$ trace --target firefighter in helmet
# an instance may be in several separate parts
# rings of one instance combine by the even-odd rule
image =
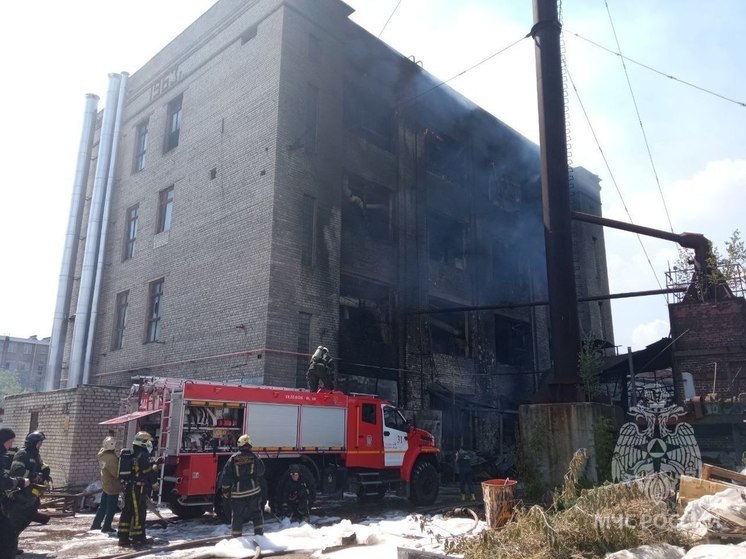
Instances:
[[[242,527],[245,522],[252,521],[255,535],[263,535],[263,502],[261,484],[261,479],[266,469],[261,459],[252,452],[252,440],[248,434],[243,434],[238,439],[237,443],[239,451],[230,456],[223,469],[221,476],[221,485],[223,497],[230,502],[231,518],[231,537],[239,537],[243,535]]]
[[[289,466],[287,476],[289,477],[281,483],[281,488],[279,498],[281,508],[280,512],[289,517],[293,521],[301,522],[309,520],[310,514],[311,486],[312,480],[305,479],[299,465],[295,464]]]
[[[129,472],[121,456],[119,474],[122,483],[124,492],[124,507],[121,513],[117,532],[119,546],[131,546],[140,547],[150,542],[146,539],[145,522],[147,511],[147,499],[157,478],[156,464],[151,458],[153,450],[153,436],[146,431],[140,431],[135,436],[132,444],[131,465]]]
[[[11,458],[8,451],[13,445],[15,438],[15,432],[9,428],[3,427],[0,431],[0,559],[11,559],[16,555],[17,547],[18,533],[8,516],[8,514],[13,506],[13,502],[8,496],[29,486],[31,482],[28,478],[20,477],[11,477],[9,473],[11,465]]]
[[[311,358],[307,374],[308,389],[312,392],[318,391],[320,381],[326,389],[333,389],[334,364],[327,348],[323,346],[318,346]]]
[[[19,535],[32,521],[45,524],[49,521],[50,516],[38,512],[40,504],[40,496],[47,483],[51,481],[49,466],[43,463],[40,454],[40,449],[46,437],[43,432],[37,430],[28,434],[25,439],[23,448],[17,451],[13,457],[9,472],[10,476],[15,477],[28,478],[32,484],[13,494],[12,498],[13,503],[9,510],[8,516]]]

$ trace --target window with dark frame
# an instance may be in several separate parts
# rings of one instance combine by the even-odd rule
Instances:
[[[135,149],[134,170],[136,172],[143,170],[145,167],[145,163],[148,146],[148,126],[149,122],[147,118],[136,127]]]
[[[428,216],[428,246],[430,259],[462,270],[466,268],[466,244],[467,228],[466,224],[452,217],[432,212]]]
[[[38,430],[39,422],[39,412],[37,411],[30,412],[29,432],[32,432]]]
[[[342,221],[344,230],[353,231],[380,242],[388,242],[392,241],[391,217],[391,193],[386,187],[363,179],[355,175],[350,174],[345,177],[343,187]]]
[[[160,330],[162,314],[162,301],[164,290],[164,279],[160,279],[149,283],[149,293],[148,316],[146,336],[146,343],[150,343],[157,342],[160,337]]]
[[[361,409],[361,419],[363,422],[375,425],[376,423],[376,405],[368,403],[363,403]]]
[[[319,90],[314,84],[308,83],[306,91],[306,110],[305,133],[305,147],[307,152],[314,153],[317,148],[318,101],[319,95]]]
[[[314,262],[315,242],[316,203],[316,199],[310,195],[303,194],[302,222],[301,263],[305,266],[312,266]]]
[[[156,233],[162,233],[170,230],[172,221],[174,194],[174,187],[173,185],[159,192],[159,207]]]
[[[182,111],[182,103],[183,97],[180,95],[169,102],[167,108],[167,126],[164,147],[164,153],[169,151],[179,145],[179,138],[181,125]]]
[[[127,210],[125,223],[126,231],[125,229],[123,252],[123,262],[133,257],[134,255],[137,234],[138,222],[139,203],[131,207]]]
[[[117,350],[123,348],[124,335],[127,317],[128,301],[129,291],[125,291],[117,294],[116,298],[114,320],[111,343],[111,350]]]
[[[394,109],[388,102],[364,90],[357,84],[347,81],[344,86],[343,101],[343,120],[346,128],[365,138],[369,142],[384,150],[391,152],[394,148],[395,136],[395,130]]]

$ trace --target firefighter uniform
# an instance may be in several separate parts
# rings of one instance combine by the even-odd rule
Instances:
[[[16,553],[18,538],[18,534],[7,515],[12,504],[8,495],[23,488],[28,484],[28,480],[22,477],[11,477],[9,473],[11,465],[11,456],[7,451],[12,445],[16,435],[10,428],[0,428],[0,559],[13,559]]]
[[[308,519],[310,515],[310,493],[308,483],[310,481],[305,479],[298,465],[290,465],[288,472],[288,479],[284,480],[281,490],[280,496],[280,504],[283,513],[290,517],[292,521],[297,521],[301,522]]]
[[[44,432],[35,431],[28,434],[24,442],[24,448],[20,449],[13,457],[9,472],[10,476],[26,478],[30,480],[32,484],[25,488],[14,493],[11,499],[13,504],[9,507],[8,517],[19,535],[33,521],[43,524],[49,522],[49,516],[38,512],[41,492],[44,484],[50,480],[50,468],[43,463],[40,454],[40,447],[45,438]]]
[[[238,438],[239,452],[233,454],[226,463],[221,474],[221,482],[223,497],[230,500],[231,516],[231,537],[241,537],[243,524],[248,521],[252,521],[255,535],[263,535],[263,503],[260,478],[264,475],[265,468],[262,460],[251,451],[252,445],[250,436],[245,434]]]
[[[145,522],[147,511],[147,499],[157,478],[157,471],[151,457],[153,449],[153,439],[149,433],[142,431],[137,433],[133,441],[131,467],[129,471],[125,471],[120,462],[120,470],[119,474],[122,481],[124,492],[124,506],[120,516],[117,533],[119,546],[140,546],[147,543],[146,537]],[[123,452],[120,461],[126,456]]]
[[[316,392],[319,387],[319,381],[323,384],[324,388],[329,389],[333,389],[333,362],[327,348],[322,346],[318,346],[311,359],[307,373],[307,377],[308,387],[311,392]]]

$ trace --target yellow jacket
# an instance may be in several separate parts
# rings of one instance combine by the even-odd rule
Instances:
[[[117,495],[123,490],[118,476],[119,470],[119,457],[114,450],[105,450],[102,448],[97,455],[101,469],[102,490],[108,495]]]

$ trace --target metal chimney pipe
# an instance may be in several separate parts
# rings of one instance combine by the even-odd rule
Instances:
[[[73,334],[67,381],[67,388],[78,386],[82,377],[86,343],[88,333],[95,269],[97,261],[98,245],[101,232],[101,222],[109,165],[114,123],[116,115],[116,108],[119,92],[120,75],[111,73],[109,77],[109,84],[99,142],[99,148],[90,207],[86,238]]]
[[[110,202],[115,180],[117,156],[122,118],[127,82],[129,74],[122,72],[119,87],[119,94],[113,131],[113,136],[108,173],[106,184],[106,193],[103,206],[101,232],[95,278],[93,289],[91,310],[81,384],[89,383],[90,371],[93,359],[93,348],[95,336],[101,287],[104,265],[106,257],[106,242],[109,224]]]
[[[50,344],[50,351],[42,390],[49,391],[58,388],[61,375],[61,371],[73,283],[86,189],[88,181],[99,97],[89,93],[86,98],[81,136],[78,152],[75,176],[73,186],[67,230],[63,252]]]
[[[555,384],[558,392],[556,401],[565,402],[577,401],[577,388],[580,384],[578,369],[578,354],[580,346],[572,236],[564,95],[560,41],[561,26],[558,15],[557,0],[534,0],[534,26],[531,33],[535,41],[538,97],[543,208],[547,266],[550,323],[550,346]]]

